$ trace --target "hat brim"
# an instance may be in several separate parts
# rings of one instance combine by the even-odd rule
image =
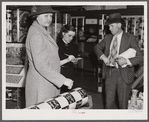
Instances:
[[[51,10],[47,11],[48,10],[44,11],[43,11],[35,13],[30,13],[29,16],[33,16],[42,14],[51,13],[59,13],[59,12],[55,10]]]
[[[122,23],[122,18],[118,18],[110,19],[108,18],[105,23],[105,25],[109,25],[115,23]]]

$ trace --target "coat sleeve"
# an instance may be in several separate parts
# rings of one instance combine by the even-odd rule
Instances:
[[[139,47],[136,39],[135,36],[131,36],[130,41],[130,48],[136,49],[135,50],[136,52],[136,56],[132,58],[129,59],[132,64],[132,65],[136,65],[142,63],[143,61],[143,54],[140,49]]]
[[[106,39],[103,39],[101,42],[94,46],[94,51],[97,56],[98,61],[103,54],[104,54],[103,51],[105,48],[106,43]]]
[[[58,72],[53,69],[52,68],[50,62],[50,60],[54,60],[49,58],[51,57],[49,57],[45,41],[44,41],[42,36],[39,34],[37,35],[33,35],[30,40],[30,43],[31,53],[33,61],[34,67],[40,75],[46,79],[47,79],[47,81],[51,82],[55,85],[60,88],[64,83],[66,79],[65,77]]]

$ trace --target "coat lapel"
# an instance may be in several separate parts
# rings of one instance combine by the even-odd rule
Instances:
[[[35,20],[33,24],[37,29],[38,27],[39,32],[40,30],[41,32],[42,33],[47,37],[48,41],[52,43],[54,46],[58,47],[56,43],[56,41],[54,41],[54,40],[48,33],[45,28],[41,27]]]
[[[108,56],[110,52],[110,46],[112,41],[113,35],[109,36],[109,38],[107,42],[108,51],[107,52],[106,56]]]
[[[58,47],[56,43],[56,41],[54,41],[54,40],[50,35],[46,35],[48,36],[48,40],[54,45],[57,47]]]
[[[123,32],[123,33],[120,46],[119,53],[120,54],[124,51],[128,40],[125,32]]]

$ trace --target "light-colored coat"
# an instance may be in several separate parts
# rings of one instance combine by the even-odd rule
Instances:
[[[60,61],[58,53],[58,47],[56,43],[51,37],[46,30],[35,21],[34,21],[29,30],[28,35],[26,41],[26,49],[28,57],[29,63],[29,68],[27,74],[25,91],[26,95],[26,107],[28,107],[35,104],[43,101],[52,97],[54,97],[60,94],[60,88],[64,83],[66,79],[63,75],[60,74]]]

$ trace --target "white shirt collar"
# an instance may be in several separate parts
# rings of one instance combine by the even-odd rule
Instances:
[[[123,33],[123,30],[121,33],[114,35],[113,39],[114,38],[115,38],[118,37],[116,38],[121,38]]]

